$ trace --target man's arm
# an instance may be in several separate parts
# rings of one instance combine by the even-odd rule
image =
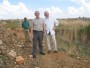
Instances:
[[[55,32],[56,26],[60,25],[59,24],[58,20],[54,19],[54,27],[53,29]]]
[[[30,23],[28,21],[28,25],[30,29]]]
[[[55,19],[54,21],[55,25],[56,26],[60,25],[59,24],[58,20]]]
[[[23,21],[22,23],[22,29],[23,27]]]
[[[31,35],[33,39],[33,29],[34,25],[33,24],[33,20],[31,23]]]
[[[46,32],[46,25],[43,19],[43,30],[45,34]]]
[[[47,25],[43,24],[44,32],[45,34],[46,30],[46,26]]]
[[[28,21],[29,32],[31,32],[31,22]]]

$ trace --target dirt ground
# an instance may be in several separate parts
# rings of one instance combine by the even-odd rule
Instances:
[[[31,55],[31,52],[32,48],[25,48],[21,51],[25,52],[24,51],[26,52],[21,54],[26,58],[26,59],[24,64],[22,65],[18,65],[18,68],[90,68],[90,58],[80,58],[76,57],[78,58],[73,58],[69,56],[70,55],[62,51],[60,51],[57,53],[53,53],[53,50],[52,53],[48,54],[47,53],[48,50],[47,49],[46,43],[44,41],[43,46],[44,44],[44,48],[46,55],[43,56],[39,54],[37,54],[37,58],[35,59],[30,58],[29,55]],[[24,33],[20,32],[17,32],[17,35],[22,38],[24,38],[23,35],[20,35]]]
[[[47,54],[47,50],[48,52],[47,47],[45,41],[43,44],[45,45],[44,48],[46,55],[43,56],[39,54],[39,51],[37,54],[37,58],[35,59],[32,58],[28,55],[31,55],[32,49],[31,45],[33,44],[30,43],[25,45],[28,45],[28,47],[25,47],[21,48],[17,46],[14,47],[15,51],[19,54],[17,55],[23,56],[25,60],[24,59],[24,63],[19,65],[15,63],[15,60],[11,60],[11,61],[8,59],[5,60],[9,61],[4,64],[5,66],[8,62],[10,66],[6,67],[8,66],[0,67],[3,68],[90,68],[90,58],[85,58],[81,57],[73,58],[69,56],[70,55],[65,52],[61,51],[60,51],[57,53],[53,53],[53,51],[49,54]],[[21,39],[22,44],[24,41],[24,35],[22,31],[18,30],[17,30],[15,31],[14,31],[17,35],[18,38]],[[10,30],[8,30],[11,32],[14,32]]]
[[[73,58],[69,57],[69,55],[63,52],[60,52],[56,54],[52,52],[53,53],[49,54],[45,53],[47,54],[43,56],[39,54],[38,54],[36,59],[30,58],[27,52],[26,56],[25,53],[23,55],[25,59],[26,57],[25,62],[25,63],[17,66],[19,67],[17,68],[37,68],[35,67],[40,68],[90,68],[90,60],[88,59],[83,58],[79,59],[77,58]],[[28,50],[27,48],[25,51]]]

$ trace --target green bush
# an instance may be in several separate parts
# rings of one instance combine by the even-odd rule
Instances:
[[[90,24],[87,26],[83,27],[78,30],[78,36],[80,40],[82,35],[87,37],[87,41],[90,41]]]
[[[85,33],[87,36],[88,40],[90,40],[90,23],[89,25],[85,27]]]
[[[12,30],[20,27],[20,23],[17,21],[6,21],[6,24],[3,26],[6,28],[11,28]]]

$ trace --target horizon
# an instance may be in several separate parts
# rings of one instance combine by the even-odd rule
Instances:
[[[64,20],[71,19],[90,19],[90,17],[77,17],[75,18],[56,18],[57,20],[61,20],[59,19],[63,20],[66,19]],[[7,20],[5,21],[12,20],[23,20],[24,18],[19,19],[19,18],[15,19],[0,19],[0,21],[3,20]],[[31,18],[27,18],[29,20],[33,20]]]

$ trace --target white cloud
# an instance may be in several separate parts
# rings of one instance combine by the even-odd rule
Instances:
[[[90,17],[90,1],[88,0],[72,0],[70,1],[80,5],[81,6],[77,8],[74,6],[70,6],[65,9],[69,8],[67,9],[69,10],[64,11],[66,10],[61,10],[60,7],[52,6],[54,7],[46,8],[39,8],[36,10],[39,10],[41,14],[41,17],[44,17],[44,11],[47,11],[45,10],[49,11],[51,16],[58,18],[64,18],[73,17],[77,17],[81,16],[84,17],[82,16],[86,17]],[[34,13],[36,11],[31,8],[30,10],[24,3],[20,2],[18,4],[14,5],[9,2],[9,0],[4,0],[2,1],[4,2],[0,3],[0,19],[9,19],[22,18],[26,17],[30,18],[34,18]]]
[[[90,17],[90,1],[88,0],[71,0],[71,1],[76,3],[80,5],[80,7],[78,8],[72,7],[74,6],[68,7],[68,9],[69,13],[72,14],[72,15],[77,17],[78,16]]]
[[[32,9],[28,9],[26,5],[24,3],[20,2],[18,4],[14,5],[13,5],[8,1],[10,0],[3,0],[2,4],[1,2],[0,5],[0,19],[4,19],[2,18],[6,19],[10,18],[8,19],[21,18],[26,17],[30,18],[34,18],[34,10]],[[63,17],[63,15],[64,17],[63,12],[60,8],[56,7],[52,7],[50,8],[38,8],[39,12],[40,10],[41,16],[42,17],[44,17],[44,13],[42,13],[46,10],[49,11],[52,16],[56,17],[60,18],[58,17]]]
[[[69,13],[72,14],[80,14],[80,11],[79,10],[74,8],[75,7],[69,7],[68,10],[69,8]]]
[[[43,15],[44,11],[48,11],[50,14],[50,16],[52,16],[56,18],[60,18],[64,17],[64,14],[62,10],[58,7],[52,7],[50,8],[39,8],[39,10],[41,13],[41,14],[43,17],[42,13]]]
[[[29,9],[24,5],[26,4],[24,4],[21,2],[20,1],[17,5],[13,5],[7,0],[3,0],[2,4],[1,2],[0,5],[0,18],[3,19],[3,18],[6,19],[11,18],[12,19],[17,18],[30,17],[28,18],[33,17],[32,15],[33,11]]]

